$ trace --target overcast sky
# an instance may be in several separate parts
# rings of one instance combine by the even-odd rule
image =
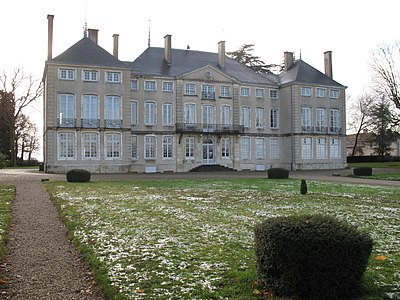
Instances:
[[[213,0],[190,1],[186,0],[149,0],[145,1],[119,0],[107,1],[99,0],[9,0],[1,4],[2,15],[0,22],[2,30],[2,44],[0,52],[0,68],[9,72],[18,67],[22,67],[26,73],[41,79],[47,52],[47,14],[54,14],[53,56],[57,56],[82,38],[85,20],[89,28],[99,29],[99,45],[112,53],[112,34],[119,34],[119,56],[120,60],[133,61],[147,48],[149,25],[151,29],[151,46],[163,47],[165,34],[172,34],[172,48],[185,49],[188,44],[191,49],[213,52],[217,52],[217,43],[222,40],[226,40],[226,52],[234,51],[244,44],[255,44],[255,54],[267,63],[282,63],[284,51],[294,51],[297,59],[301,55],[302,59],[324,73],[323,52],[330,50],[333,54],[333,76],[336,81],[348,87],[347,94],[356,97],[370,81],[370,71],[369,62],[372,52],[379,44],[400,41],[399,18],[400,1],[396,0],[365,1],[349,0],[326,1],[322,0],[289,0],[283,1],[261,0],[257,1]],[[35,111],[41,113],[42,104],[38,103]],[[36,121],[41,114],[31,114]],[[36,122],[41,126],[41,119]]]

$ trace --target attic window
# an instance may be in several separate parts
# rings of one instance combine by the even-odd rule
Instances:
[[[75,80],[75,70],[73,69],[59,69],[59,79],[68,80]]]
[[[106,82],[113,83],[121,83],[121,73],[119,72],[106,72]]]
[[[311,97],[311,87],[301,87],[301,94],[302,96]]]
[[[86,70],[84,70],[83,73],[83,80],[86,81],[98,81],[98,71]]]
[[[277,99],[278,97],[278,91],[276,90],[271,90],[273,89],[269,90],[269,96],[270,98]]]
[[[338,99],[339,97],[339,90],[330,90],[330,98],[333,99]]]

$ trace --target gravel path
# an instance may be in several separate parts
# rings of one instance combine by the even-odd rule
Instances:
[[[90,300],[104,299],[100,290],[94,283],[94,279],[82,258],[68,239],[67,230],[58,216],[58,212],[51,202],[41,183],[41,177],[49,177],[44,174],[20,174],[12,172],[5,174],[3,170],[0,174],[0,181],[15,185],[17,193],[12,208],[12,223],[9,233],[6,256],[0,267],[0,278],[5,279],[5,284],[0,285],[0,299],[34,300],[39,299],[63,300],[74,299]]]

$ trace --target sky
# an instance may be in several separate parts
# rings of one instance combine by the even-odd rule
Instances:
[[[2,16],[0,20],[2,31],[2,45],[0,49],[0,70],[11,74],[15,68],[23,68],[25,74],[31,74],[38,79],[42,78],[45,61],[47,57],[47,14],[54,14],[53,57],[60,54],[82,38],[85,21],[90,28],[99,30],[98,44],[112,54],[112,34],[119,34],[119,59],[126,61],[133,61],[147,48],[149,31],[151,46],[164,47],[164,35],[172,34],[172,48],[185,49],[188,44],[191,49],[212,52],[217,52],[218,42],[224,40],[227,52],[234,51],[244,44],[254,44],[254,55],[258,56],[266,63],[282,63],[284,51],[293,51],[295,55],[324,73],[323,56],[324,51],[332,51],[333,69],[333,79],[348,87],[346,93],[354,99],[363,92],[370,82],[371,74],[370,64],[371,54],[382,43],[392,44],[400,40],[400,33],[398,25],[398,12],[400,8],[400,1],[396,0],[338,0],[334,1],[318,0],[292,0],[280,1],[264,0],[252,1],[224,0],[204,0],[200,1],[180,0],[149,0],[145,1],[125,0],[7,0],[2,3]],[[42,98],[27,112],[42,131]]]

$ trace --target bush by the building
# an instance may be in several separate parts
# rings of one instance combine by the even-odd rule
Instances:
[[[82,169],[71,169],[73,170],[69,170],[66,174],[66,178],[68,182],[89,182],[91,177],[91,173],[89,171]]]
[[[271,168],[267,170],[267,172],[268,178],[277,179],[284,179],[289,178],[289,172],[287,169],[281,168]]]
[[[355,176],[371,176],[372,174],[372,168],[370,167],[357,167],[353,169],[353,172]]]

